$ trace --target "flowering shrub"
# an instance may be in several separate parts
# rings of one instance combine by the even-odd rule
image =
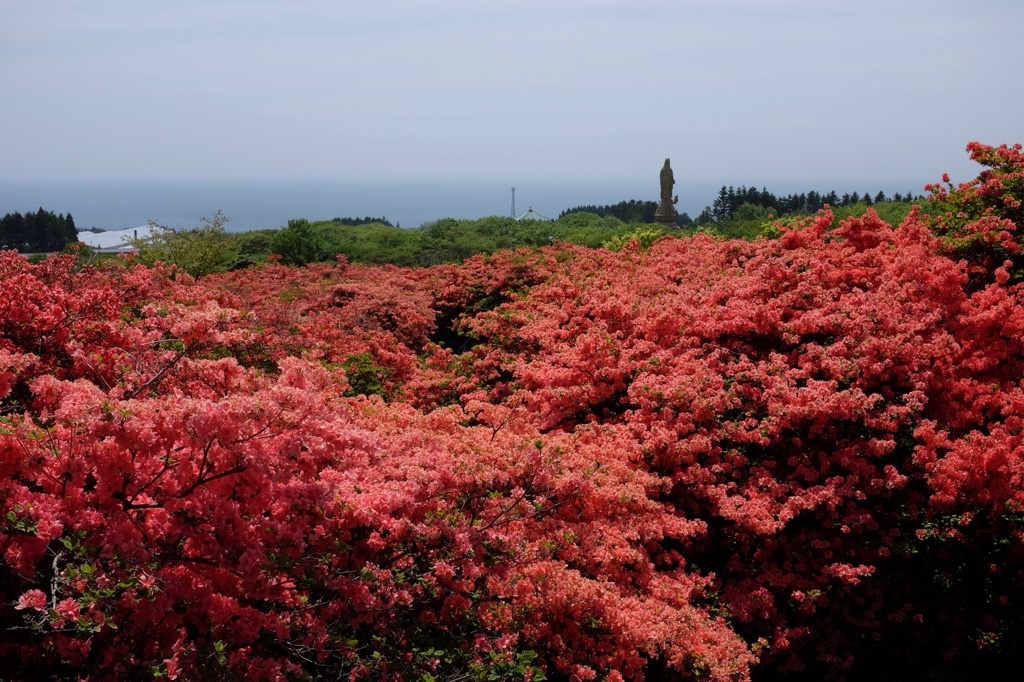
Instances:
[[[970,274],[984,283],[997,278],[1005,284],[1012,274],[1015,282],[1020,280],[1020,267],[1014,267],[1011,258],[1020,252],[1024,237],[1018,230],[1024,228],[1024,154],[1021,144],[993,147],[972,141],[966,148],[973,160],[986,167],[976,179],[953,186],[947,174],[943,176],[943,184],[935,183],[925,187],[931,194],[929,201],[934,215],[929,226],[942,238],[944,247],[953,257],[967,259]]]
[[[969,218],[915,211],[897,227],[871,213],[833,225],[829,212],[782,229],[778,240],[716,241],[707,236],[624,243],[617,252],[562,245],[476,257],[459,266],[414,270],[337,265],[267,266],[195,279],[174,268],[126,262],[79,268],[70,255],[31,265],[12,252],[0,254],[0,667],[12,678],[149,679],[481,679],[501,680],[748,679],[753,674],[831,674],[963,669],[1019,657],[1024,551],[1024,323],[1020,286],[991,265],[1014,249],[1017,237],[978,241],[970,261],[949,238],[969,231]],[[990,202],[981,182],[934,194],[933,201],[960,202],[1006,230],[1018,220],[1013,202]],[[979,161],[1019,163],[1019,149],[976,147]]]

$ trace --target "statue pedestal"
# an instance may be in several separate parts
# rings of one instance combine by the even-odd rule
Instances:
[[[662,200],[657,207],[655,214],[655,220],[659,223],[669,225],[669,224],[674,225],[677,214],[673,204],[671,201]]]

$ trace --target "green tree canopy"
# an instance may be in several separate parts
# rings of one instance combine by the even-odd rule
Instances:
[[[292,265],[300,265],[325,259],[327,252],[326,244],[318,229],[306,219],[288,220],[288,225],[273,236],[270,242],[270,247],[272,252],[279,255],[282,263]]]
[[[212,218],[201,218],[202,225],[190,230],[180,230],[150,222],[150,234],[146,237],[131,239],[128,243],[138,251],[140,259],[147,264],[162,262],[177,265],[195,278],[225,269],[228,244],[223,238],[224,224],[229,220],[219,209]]]
[[[55,214],[40,207],[37,212],[29,212],[24,215],[17,213],[10,213],[0,218],[0,249],[15,250],[23,253],[60,251],[68,244],[78,241],[76,226],[71,215]]]

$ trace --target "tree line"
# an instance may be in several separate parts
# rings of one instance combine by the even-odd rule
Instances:
[[[651,201],[643,201],[635,200],[622,201],[612,205],[586,205],[574,207],[563,211],[559,214],[559,219],[573,213],[591,213],[603,218],[607,216],[612,216],[624,222],[651,223],[655,222],[655,213],[659,202]]]
[[[678,215],[675,222],[679,227],[687,227],[693,224],[700,226],[727,223],[738,218],[745,220],[756,214],[759,219],[771,214],[775,217],[815,213],[823,208],[826,204],[833,208],[846,208],[860,204],[867,206],[888,202],[905,203],[923,201],[924,197],[908,191],[905,195],[898,192],[888,197],[883,190],[874,194],[854,192],[840,195],[835,190],[825,193],[811,191],[778,196],[764,188],[760,190],[754,187],[723,185],[711,207],[707,207],[693,220],[685,212]],[[654,223],[658,202],[633,199],[609,205],[583,205],[567,209],[559,215],[559,219],[574,213],[589,213],[601,217],[612,216],[624,222]],[[745,205],[766,209],[737,215],[740,208]]]
[[[361,218],[357,217],[335,217],[330,222],[348,226],[355,226],[373,224],[381,224],[391,227],[395,226],[385,217],[378,218],[366,216]]]
[[[705,208],[694,221],[698,225],[705,225],[713,222],[722,223],[732,219],[740,207],[746,204],[767,209],[776,216],[791,214],[811,214],[821,210],[826,205],[833,207],[848,207],[862,203],[869,206],[890,201],[900,203],[905,202],[922,201],[925,197],[908,192],[905,196],[897,192],[889,198],[882,190],[873,195],[866,191],[862,196],[859,192],[839,194],[833,190],[827,193],[820,193],[814,190],[782,196],[777,196],[764,188],[742,186],[738,187],[723,185],[712,205]]]
[[[17,212],[4,215],[0,220],[0,250],[15,250],[24,253],[61,251],[67,244],[78,240],[76,227],[72,215],[55,214],[40,207],[36,213],[29,212],[23,215]]]
[[[509,217],[492,216],[475,220],[440,219],[417,228],[403,229],[382,217],[337,217],[326,221],[291,220],[283,228],[229,233],[223,229],[228,217],[218,213],[199,227],[187,231],[154,224],[150,236],[132,241],[144,263],[173,262],[195,276],[244,268],[264,262],[275,253],[284,264],[299,265],[315,262],[331,262],[340,254],[351,262],[417,267],[460,262],[476,254],[523,247],[537,247],[560,242],[619,249],[632,238],[646,244],[665,233],[688,234],[698,230],[725,237],[751,239],[760,235],[777,236],[773,221],[807,213],[820,204],[830,203],[837,221],[864,212],[866,205],[859,193],[837,197],[834,192],[823,195],[814,192],[778,197],[768,191],[724,186],[719,198],[694,222],[685,212],[676,217],[676,227],[656,224],[654,218],[657,202],[632,199],[609,205],[578,206],[562,211],[556,221],[518,221]],[[70,232],[50,242],[27,242],[23,239],[3,240],[3,248],[27,251],[58,251],[78,239],[70,216],[56,216],[40,208],[41,213],[20,217],[22,226],[27,220],[49,225],[70,224]],[[881,192],[867,199],[887,223],[898,224],[912,207],[901,194],[888,198]]]

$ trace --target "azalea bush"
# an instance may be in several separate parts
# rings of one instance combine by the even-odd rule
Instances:
[[[1024,223],[1024,149],[1021,144],[993,147],[973,141],[967,148],[971,159],[986,167],[975,179],[954,185],[947,174],[943,174],[943,182],[928,185],[933,216],[928,224],[941,239],[944,250],[955,258],[962,258],[968,261],[971,278],[985,283],[997,277],[1004,282],[1011,278],[1016,282],[1021,279],[1019,263],[1015,268],[1011,259],[1021,251],[1024,235],[1018,232]]]
[[[0,670],[13,679],[622,680],[906,676],[1018,665],[1024,560],[1024,317],[1013,262],[1019,223],[1020,148],[971,146],[971,153],[988,168],[976,182],[933,190],[932,205],[891,226],[872,212],[834,224],[831,212],[778,227],[779,237],[751,242],[697,237],[622,240],[610,250],[554,243],[426,269],[330,264],[290,267],[277,262],[196,279],[176,267],[124,259],[85,266],[68,254],[31,265],[12,251],[0,255]]]

